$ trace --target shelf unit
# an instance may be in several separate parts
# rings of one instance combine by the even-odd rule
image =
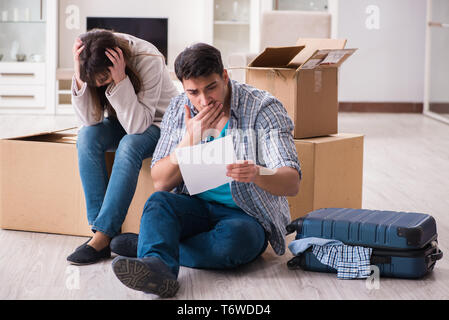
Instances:
[[[301,0],[214,0],[211,8],[213,31],[211,37],[211,43],[221,51],[223,63],[227,64],[229,54],[234,53],[258,53],[264,48],[259,48],[260,44],[260,27],[262,12],[266,11],[279,9],[286,10],[295,10],[328,11],[332,16],[332,37],[337,38],[338,10],[338,0],[322,0],[313,2]]]
[[[55,91],[54,87],[55,79],[57,45],[56,46],[57,24],[57,0],[25,0],[21,1],[7,0],[2,0],[0,4],[0,52],[3,56],[0,62],[0,113],[7,114],[55,114]],[[25,61],[19,61],[19,55],[25,55]]]
[[[259,35],[260,13],[263,8],[271,10],[272,4],[271,0],[214,0],[212,11],[213,31],[212,44],[221,51],[223,62],[226,68],[229,54],[237,52],[246,53],[259,51]]]
[[[45,83],[45,63],[10,62],[2,62],[0,66],[0,109],[6,108],[5,109],[13,110],[17,108],[36,109],[45,108],[46,103],[45,94],[46,90]]]
[[[72,79],[74,72],[72,68],[60,68],[56,70],[56,114],[74,114],[74,111],[72,107],[71,100],[71,89]]]
[[[248,26],[250,25],[249,21],[230,21],[222,20],[224,21],[219,20],[215,20],[217,21],[214,21],[214,25],[243,25]]]

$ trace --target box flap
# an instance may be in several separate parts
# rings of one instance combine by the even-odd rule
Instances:
[[[19,135],[8,137],[2,138],[2,140],[15,140],[27,138],[34,137],[51,134],[55,133],[59,133],[67,131],[67,133],[76,133],[78,128],[79,127],[68,127],[70,128],[65,128],[57,130],[52,130],[39,132],[29,133],[25,133],[21,135]]]
[[[251,67],[286,67],[289,63],[305,46],[293,46],[291,47],[271,47],[265,48],[265,50],[254,59],[248,66]]]
[[[340,67],[342,63],[358,49],[327,49],[325,50],[317,50],[301,67],[301,69],[330,68],[336,68]]]
[[[293,140],[297,143],[306,143],[315,144],[332,142],[340,140],[351,139],[355,138],[364,137],[364,134],[356,133],[338,133],[336,134],[332,134],[327,136],[319,137],[315,137],[303,139],[295,139]]]
[[[345,39],[317,39],[312,38],[308,39],[298,39],[296,45],[299,46],[304,46],[305,48],[292,59],[288,65],[290,67],[298,68],[299,67],[312,57],[312,56],[317,50],[326,49],[342,49],[345,47],[347,40]]]

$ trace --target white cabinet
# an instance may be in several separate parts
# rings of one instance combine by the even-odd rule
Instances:
[[[32,85],[34,86],[26,86],[22,87],[11,85],[13,86],[0,86],[0,107],[13,108],[41,108],[45,107],[45,86],[39,85],[41,86]]]
[[[0,108],[45,108],[46,76],[45,63],[7,62],[3,62],[1,65],[0,78]]]
[[[1,58],[0,63],[0,113],[16,113],[53,114],[55,110],[55,87],[56,55],[56,40],[57,0],[1,0],[0,5],[0,54]]]
[[[28,63],[24,62],[20,63],[9,62],[5,62],[1,64],[0,81],[0,85],[45,85],[45,63]]]
[[[213,9],[213,45],[221,51],[223,62],[227,68],[228,57],[231,53],[237,53],[259,52],[259,41],[260,19],[262,10],[269,10],[272,6],[271,0],[214,0]]]

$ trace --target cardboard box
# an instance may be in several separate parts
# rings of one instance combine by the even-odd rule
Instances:
[[[247,84],[269,92],[279,99],[283,104],[294,123],[295,127],[293,134],[296,139],[321,136],[338,133],[338,67],[357,49],[344,49],[347,40],[327,39],[299,39],[296,46],[288,47],[267,48],[250,63],[246,70],[246,80]]]
[[[302,139],[295,139],[295,144],[302,169],[302,179],[299,192],[297,196],[288,198],[291,215],[292,220],[305,215],[310,212],[317,209],[329,207],[362,208],[363,157],[363,135],[357,134],[347,134],[341,133],[325,137]]]
[[[83,236],[91,236],[92,234],[87,218],[84,193],[79,175],[78,160],[76,145],[76,133],[61,132],[43,133],[11,139],[0,140],[0,227],[6,229],[41,232]],[[127,217],[123,226],[125,230],[134,217],[140,217],[144,204],[153,191],[153,186],[149,172],[151,159],[146,159],[143,163],[135,195],[129,209]],[[106,159],[107,168],[109,175],[112,169],[114,152],[106,152]]]
[[[0,141],[0,226],[5,229],[79,235],[83,236],[92,235],[87,223],[85,204],[81,183],[79,178],[76,145],[68,139],[63,139],[74,135],[50,132]]]

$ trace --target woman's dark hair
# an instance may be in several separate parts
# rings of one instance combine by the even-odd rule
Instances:
[[[80,36],[84,48],[79,57],[80,61],[80,77],[82,81],[86,82],[93,94],[95,101],[95,114],[99,117],[106,107],[109,114],[115,115],[114,109],[110,106],[105,94],[106,86],[100,87],[96,87],[96,79],[107,78],[109,71],[108,67],[113,65],[105,53],[105,49],[119,47],[122,51],[126,65],[125,72],[128,76],[133,86],[135,93],[141,91],[142,83],[141,79],[135,70],[129,64],[132,54],[127,40],[115,36],[112,31],[100,29],[94,29]]]
[[[174,64],[176,76],[181,82],[190,78],[205,77],[217,72],[221,77],[224,70],[220,51],[213,46],[203,43],[197,43],[183,50],[177,57]]]

